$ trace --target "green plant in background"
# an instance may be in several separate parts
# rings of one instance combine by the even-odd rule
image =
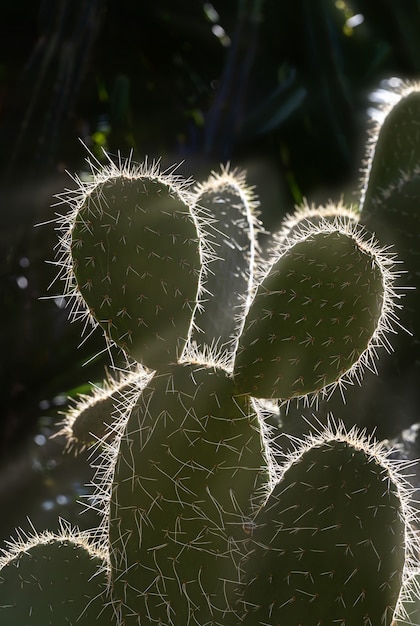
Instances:
[[[361,624],[368,626],[413,623],[420,544],[416,532],[418,521],[410,486],[403,475],[408,463],[392,460],[388,450],[356,427],[348,429],[331,417],[326,424],[315,419],[298,438],[289,437],[293,452],[281,452],[272,418],[278,407],[298,401],[312,405],[362,379],[365,368],[374,369],[379,352],[393,344],[388,338],[399,330],[403,291],[395,253],[367,231],[363,217],[369,210],[369,198],[391,197],[397,202],[401,173],[389,166],[386,145],[410,141],[409,154],[420,144],[403,135],[406,124],[420,120],[411,101],[419,96],[417,86],[405,91],[379,130],[359,210],[342,206],[304,207],[287,219],[268,254],[259,251],[257,201],[243,174],[226,167],[195,188],[172,171],[162,172],[157,163],[136,165],[129,160],[92,168],[93,180],[60,197],[71,209],[57,220],[60,236],[58,264],[73,318],[101,328],[109,347],[119,346],[127,360],[126,372],[74,406],[63,426],[70,447],[94,444],[97,450],[95,486],[90,505],[101,512],[101,524],[87,534],[65,528],[60,536],[44,535],[10,545],[0,564],[0,624],[94,624],[180,626]],[[417,196],[404,193],[399,225],[408,237],[417,209]],[[405,281],[412,287],[416,255],[412,253]],[[393,194],[383,193],[385,179],[390,181]],[[405,181],[417,174],[415,169],[402,175]]]

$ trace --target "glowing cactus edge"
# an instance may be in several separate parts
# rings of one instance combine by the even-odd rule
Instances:
[[[44,532],[8,542],[0,559],[0,624],[46,626],[108,624],[119,626],[314,626],[325,624],[376,626],[416,625],[419,612],[420,543],[417,528],[420,522],[413,491],[405,475],[410,463],[394,460],[390,449],[356,426],[346,428],[338,415],[325,420],[315,414],[306,431],[289,437],[288,453],[280,447],[273,414],[298,401],[313,408],[357,382],[363,394],[363,372],[374,371],[383,351],[392,351],[396,336],[417,332],[419,259],[410,243],[419,218],[420,188],[417,184],[420,138],[407,130],[420,122],[420,86],[405,84],[394,104],[386,109],[370,140],[359,203],[349,207],[342,202],[319,207],[307,203],[285,218],[268,253],[261,254],[258,238],[262,230],[255,191],[247,186],[245,173],[225,166],[197,185],[154,163],[109,158],[105,166],[92,161],[92,178],[58,197],[67,210],[55,219],[59,240],[56,262],[72,319],[102,330],[107,346],[121,350],[128,364],[125,371],[110,377],[90,396],[82,396],[64,418],[59,434],[65,434],[68,450],[96,446],[96,473],[90,505],[103,514],[99,528],[82,533],[63,524],[60,535]],[[397,232],[396,248],[379,234]]]

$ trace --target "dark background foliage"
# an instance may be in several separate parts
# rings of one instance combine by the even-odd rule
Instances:
[[[416,0],[283,0],[95,0],[1,0],[0,5],[0,181],[1,341],[0,500],[4,502],[0,538],[7,537],[28,513],[39,530],[52,525],[59,514],[72,518],[74,500],[84,491],[86,454],[76,459],[61,456],[62,441],[47,439],[55,429],[65,397],[85,389],[86,381],[101,381],[107,358],[100,333],[95,333],[80,346],[81,326],[69,323],[60,298],[39,299],[60,293],[60,284],[47,291],[55,276],[55,268],[44,261],[53,258],[56,236],[53,225],[33,227],[54,218],[54,195],[73,184],[66,171],[81,173],[85,170],[86,145],[101,161],[103,149],[126,156],[132,151],[135,159],[162,157],[163,166],[182,161],[179,172],[202,179],[222,161],[247,168],[250,184],[256,185],[266,228],[276,228],[283,214],[304,198],[321,203],[357,188],[368,123],[369,94],[389,77],[416,78],[420,76],[420,2]],[[383,436],[393,436],[414,421],[411,417],[396,423]],[[81,525],[89,525],[93,518],[86,515]]]

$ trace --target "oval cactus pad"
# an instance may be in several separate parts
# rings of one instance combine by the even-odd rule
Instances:
[[[134,359],[154,369],[165,363],[175,361],[180,354],[187,338],[192,312],[196,302],[201,264],[199,239],[195,221],[187,201],[170,176],[159,175],[156,171],[143,168],[138,171],[112,171],[90,189],[76,213],[71,235],[71,257],[78,288],[93,317],[105,331],[106,335]]]
[[[365,241],[358,233],[355,225],[346,228],[326,222],[309,228],[308,232],[296,239],[285,252],[275,260],[259,287],[247,318],[235,365],[235,378],[239,391],[259,397],[287,399],[325,392],[344,380],[343,376],[355,374],[371,357],[371,349],[383,343],[383,333],[389,326],[393,308],[392,275],[389,269],[390,258],[369,241]]]
[[[317,626],[330,624],[377,625],[390,626],[396,609],[405,572],[406,552],[406,539],[404,513],[404,486],[399,487],[400,477],[394,474],[386,455],[368,441],[351,436],[318,442],[295,456],[257,516],[248,557],[244,567],[243,601],[245,613],[243,626]]]

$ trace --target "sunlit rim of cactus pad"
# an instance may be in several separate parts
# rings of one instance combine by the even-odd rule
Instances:
[[[294,212],[286,214],[281,223],[280,230],[272,236],[277,246],[276,254],[278,254],[282,246],[288,247],[288,241],[296,232],[300,233],[302,229],[309,222],[315,225],[324,220],[333,221],[337,219],[353,222],[358,222],[360,218],[360,212],[358,208],[354,206],[348,206],[343,201],[335,202],[330,201],[322,205],[317,205],[314,203],[308,203],[306,199],[301,205],[296,206]]]

